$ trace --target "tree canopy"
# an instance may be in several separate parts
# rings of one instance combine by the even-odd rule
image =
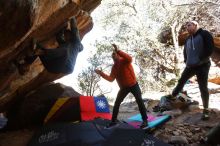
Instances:
[[[178,34],[182,31],[184,31],[184,23],[190,20],[194,20],[198,21],[200,25],[206,29],[209,29],[214,35],[218,29],[220,9],[218,0],[207,1],[205,0],[191,0],[183,1],[169,0],[165,1],[157,0],[152,0],[148,1],[144,0],[103,0],[101,5],[94,14],[95,22],[98,23],[102,27],[103,37],[97,41],[94,45],[97,49],[96,53],[88,59],[90,65],[87,70],[83,71],[79,78],[85,77],[89,76],[87,80],[79,80],[81,83],[80,87],[86,89],[91,87],[87,85],[87,86],[81,84],[87,84],[93,80],[93,89],[99,89],[100,93],[103,93],[102,89],[98,85],[100,78],[94,74],[94,68],[101,68],[106,71],[110,71],[111,66],[109,60],[110,54],[112,50],[110,43],[116,43],[119,47],[119,48],[131,54],[134,59],[134,63],[138,68],[137,76],[142,88],[143,92],[150,90],[164,91],[169,90],[170,85],[173,85],[180,74],[181,66],[183,64],[182,47],[179,47],[178,40]]]

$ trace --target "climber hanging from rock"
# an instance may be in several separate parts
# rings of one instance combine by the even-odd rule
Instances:
[[[35,53],[35,55],[39,55],[40,58],[44,66],[47,70],[48,72],[55,73],[69,74],[73,72],[78,53],[82,51],[83,49],[80,38],[78,29],[77,29],[75,17],[70,20],[70,24],[71,30],[65,29],[58,33],[57,38],[57,42],[59,43],[59,47],[58,47],[54,49],[48,49],[44,48],[38,44]]]
[[[25,58],[25,62],[23,65],[27,64],[31,64],[39,55],[41,61],[45,68],[48,72],[58,74],[62,74],[64,75],[69,74],[73,72],[76,60],[78,53],[82,51],[83,49],[80,38],[78,29],[77,28],[76,22],[75,18],[71,18],[70,21],[70,30],[66,28],[66,26],[56,35],[56,39],[59,45],[57,48],[53,48],[47,49],[49,48],[44,48],[41,44],[36,42],[36,40],[33,41],[35,45],[34,54],[33,56],[29,56]]]
[[[39,56],[41,61],[45,68],[40,74],[22,87],[23,88],[19,88],[14,96],[18,96],[23,95],[45,83],[51,82],[55,80],[73,72],[77,57],[78,53],[82,51],[83,50],[83,46],[81,43],[81,41],[78,30],[76,20],[75,18],[71,18],[70,21],[70,29],[69,29],[65,26],[56,36],[57,41],[59,45],[57,48],[45,48],[39,43],[35,43],[37,41],[32,41],[36,44],[35,46],[34,53],[32,56],[28,56],[24,59],[24,63],[22,64],[24,68],[30,64]]]

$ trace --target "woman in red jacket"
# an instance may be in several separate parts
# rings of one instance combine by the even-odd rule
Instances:
[[[119,92],[118,92],[116,100],[113,109],[113,113],[111,123],[106,127],[110,127],[113,126],[117,124],[117,117],[119,110],[120,105],[121,103],[127,95],[127,94],[131,92],[134,96],[138,105],[143,121],[141,125],[140,124],[140,128],[144,128],[148,125],[147,118],[146,110],[141,94],[141,90],[135,76],[134,70],[132,66],[132,60],[131,56],[120,50],[118,48],[115,44],[112,44],[114,48],[114,50],[112,54],[112,57],[114,62],[110,75],[108,75],[104,73],[100,70],[96,69],[95,72],[105,79],[111,82],[112,82],[116,79],[117,82],[120,88]]]

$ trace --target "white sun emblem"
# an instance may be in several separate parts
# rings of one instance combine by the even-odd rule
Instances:
[[[104,109],[106,107],[106,103],[104,101],[100,100],[97,101],[97,106],[102,109]]]

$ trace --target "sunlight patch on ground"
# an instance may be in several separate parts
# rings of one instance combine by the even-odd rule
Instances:
[[[200,108],[203,108],[202,104],[202,100],[200,94],[199,87],[198,89],[198,84],[196,83],[193,83],[185,85],[184,90],[186,90],[189,96],[193,98],[192,99],[197,101],[199,102]],[[209,101],[209,108],[213,108],[218,109],[220,110],[220,93],[215,93],[217,94],[210,94]],[[209,90],[219,90],[220,92],[220,85],[217,85],[212,83],[208,83],[208,86]]]

